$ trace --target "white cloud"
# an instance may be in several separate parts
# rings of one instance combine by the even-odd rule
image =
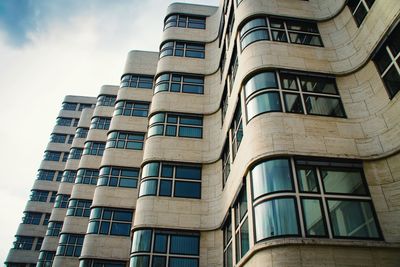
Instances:
[[[109,5],[105,8],[93,6],[87,9],[70,10],[71,14],[62,19],[62,14],[51,14],[45,28],[36,28],[28,35],[33,41],[21,47],[12,47],[7,45],[5,33],[0,30],[0,111],[2,115],[0,135],[0,145],[2,149],[0,156],[1,179],[0,196],[0,260],[4,261],[13,241],[16,230],[21,220],[23,209],[25,205],[46,145],[64,96],[70,94],[96,96],[101,85],[106,84],[118,84],[126,55],[131,49],[150,50],[157,50],[161,36],[163,19],[167,6],[173,1],[155,0],[147,1],[118,1],[116,5]],[[217,5],[217,0],[182,1]],[[47,10],[40,10],[42,17]],[[49,7],[48,12],[53,11]]]

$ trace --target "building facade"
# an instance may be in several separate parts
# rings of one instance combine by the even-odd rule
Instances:
[[[61,183],[54,184],[55,206],[48,209],[48,226],[35,235],[29,250],[19,238],[33,236],[18,229],[16,242],[7,259],[7,266],[28,266],[37,262],[37,266],[168,266],[173,267],[188,266],[400,266],[400,133],[400,1],[394,0],[267,0],[221,0],[219,7],[175,3],[168,8],[159,52],[129,51],[119,87],[102,86],[96,107],[83,112],[77,129],[86,129],[87,136],[73,141],[67,164],[58,168],[64,173]],[[26,212],[39,212],[39,208],[33,207]],[[33,245],[41,251],[34,253]]]

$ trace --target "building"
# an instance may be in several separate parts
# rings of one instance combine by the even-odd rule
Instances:
[[[219,7],[175,3],[168,8],[159,53],[136,51],[129,52],[119,87],[103,86],[96,107],[82,112],[79,128],[90,126],[86,140],[73,140],[69,158],[64,169],[63,179],[58,188],[56,204],[51,213],[46,236],[41,247],[37,266],[144,266],[378,266],[400,266],[400,152],[400,93],[400,1],[346,0],[222,0]],[[29,266],[35,256],[19,265],[33,250],[11,249],[6,266]]]

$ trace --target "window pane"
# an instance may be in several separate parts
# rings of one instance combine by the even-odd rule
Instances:
[[[344,170],[321,169],[321,177],[323,181],[325,191],[328,193],[339,193],[350,194],[363,195],[367,195],[367,190],[364,185],[362,175],[360,171]]]
[[[269,88],[278,88],[275,73],[273,72],[265,72],[256,75],[246,82],[245,87],[245,92],[246,98],[252,94],[253,93],[259,90]]]
[[[400,75],[394,65],[388,70],[388,71],[383,78],[384,82],[386,86],[389,91],[390,96],[393,97],[400,89]]]
[[[159,163],[155,162],[151,163],[149,163],[144,166],[142,172],[142,177],[158,176],[159,174]]]
[[[131,224],[125,223],[119,223],[113,222],[111,228],[111,230],[110,234],[112,235],[125,236],[129,236],[130,234]]]
[[[132,248],[131,252],[149,252],[150,250],[151,240],[152,230],[136,230],[133,235]]]
[[[179,136],[182,137],[188,137],[201,138],[202,136],[202,128],[181,126],[179,128]]]
[[[284,73],[280,73],[281,83],[281,85],[283,89],[298,90],[297,85],[296,76],[294,75]]]
[[[257,165],[252,169],[251,173],[251,177],[253,189],[253,198],[255,199],[261,195],[270,193],[274,192],[285,191],[293,191],[291,171],[289,164],[289,160],[285,159],[276,159],[274,160],[270,160]]]
[[[171,257],[170,256],[169,263],[169,267],[198,267],[198,259],[183,258]]]
[[[303,108],[303,107],[300,96],[299,94],[286,94],[285,92],[284,96],[286,112],[295,113],[304,113]]]
[[[251,32],[245,36],[241,39],[241,45],[242,49],[243,49],[252,43],[261,40],[269,40],[269,34],[267,30],[265,29],[258,29],[260,30],[255,30]]]
[[[268,112],[281,111],[281,104],[279,94],[278,92],[268,92],[257,96],[250,100],[247,104],[247,108],[248,118],[249,120],[255,116],[261,113]]]
[[[319,199],[302,199],[303,215],[305,228],[307,236],[326,236],[325,225],[324,219],[323,219],[321,203]]]
[[[303,192],[319,192],[317,176],[316,175],[315,169],[312,167],[299,166],[301,167],[297,167],[297,175],[299,183],[300,191]]]
[[[171,196],[172,188],[172,181],[166,180],[161,180],[160,183],[160,188],[159,195],[162,196]]]
[[[251,20],[244,25],[240,31],[240,36],[242,37],[245,33],[251,29],[264,26],[265,27],[267,26],[266,21],[264,18],[256,18]]]
[[[132,256],[130,262],[130,267],[148,267],[149,265],[149,256]]]
[[[197,167],[183,166],[176,166],[176,178],[185,179],[189,179],[200,180],[201,178],[201,168]]]
[[[174,196],[179,197],[196,198],[200,198],[201,194],[201,185],[200,183],[188,182],[176,181],[175,184],[175,189]]]
[[[342,201],[338,200],[328,200],[329,211],[334,237],[349,237],[372,238],[379,238],[380,236],[378,232],[375,220],[373,214],[371,204],[370,202],[355,201],[345,200]]]
[[[307,113],[317,115],[325,115],[337,117],[344,117],[344,111],[339,98],[334,98],[318,96],[305,95],[305,103],[307,111]]]
[[[157,189],[157,185],[158,181],[153,179],[149,180],[146,180],[141,183],[140,187],[140,191],[139,196],[154,195],[156,195]]]
[[[356,10],[353,15],[356,21],[357,25],[360,25],[366,16],[368,12],[364,5],[361,3]]]
[[[334,80],[330,79],[322,78],[307,76],[301,76],[300,78],[301,82],[301,86],[304,91],[318,93],[337,94],[336,86],[335,85]]]
[[[167,251],[167,242],[168,236],[164,234],[160,234],[156,233],[155,238],[154,248],[154,252],[159,253],[166,253]]]
[[[170,253],[173,254],[195,255],[199,255],[199,237],[197,236],[189,236],[175,235],[171,235],[170,243]]]
[[[152,267],[165,267],[166,265],[166,257],[164,256],[154,256],[152,260]]]
[[[246,218],[246,220],[242,225],[240,229],[240,233],[241,249],[241,257],[242,257],[246,254],[249,249],[249,232],[248,225],[248,221]]]
[[[254,209],[255,213],[256,237],[256,240],[259,241],[263,239],[272,237],[277,236],[294,235],[298,235],[298,231],[296,211],[296,207],[294,199],[288,198],[282,198],[278,199],[270,200],[257,205]]]

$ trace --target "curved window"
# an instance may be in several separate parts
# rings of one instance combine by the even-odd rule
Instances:
[[[62,182],[70,183],[74,183],[76,178],[77,172],[78,171],[72,170],[65,170],[62,175]]]
[[[121,78],[121,82],[120,86],[121,88],[126,87],[140,88],[147,89],[152,89],[153,87],[153,76],[146,75],[130,74],[126,74]]]
[[[149,103],[147,102],[124,101],[123,101],[120,101],[116,103],[115,110],[113,115],[115,116],[120,115],[126,116],[147,117],[149,108]]]
[[[149,122],[148,137],[156,135],[174,136],[183,137],[198,138],[202,138],[203,117],[194,115],[188,115],[169,113],[158,113],[152,116],[151,115]]]
[[[79,267],[126,267],[126,262],[122,261],[105,260],[97,259],[84,259],[79,261]]]
[[[61,221],[50,221],[48,225],[48,227],[46,233],[47,236],[58,236],[60,234],[63,224],[63,222]]]
[[[108,133],[108,140],[107,138],[106,148],[128,149],[138,150],[142,150],[143,148],[144,137],[144,133],[119,132],[115,132]]]
[[[250,172],[250,178],[252,189],[252,196],[251,201],[254,208],[255,236],[256,242],[280,236],[300,236],[303,232],[305,237],[312,237],[362,239],[381,239],[381,234],[364,176],[361,162],[352,160],[312,158],[299,156],[292,158],[283,158],[269,159],[255,165]],[[298,223],[301,217],[302,222]]]
[[[78,127],[77,129],[76,127],[76,131],[75,138],[86,138],[89,130],[89,128],[82,127]]]
[[[164,22],[164,30],[170,27],[190,28],[197,29],[205,29],[206,25],[206,18],[204,17],[195,16],[178,14],[173,14],[168,16],[167,16]]]
[[[69,197],[70,199],[70,195],[62,194],[57,194],[56,199],[55,197],[55,201],[54,208],[67,208]]]
[[[37,267],[47,267],[52,266],[52,263],[55,255],[55,251],[51,251],[41,250],[38,258]]]
[[[83,149],[81,148],[71,148],[68,156],[68,159],[78,159],[78,161],[81,157],[83,152]]]
[[[292,72],[283,71],[268,71],[257,74],[250,78],[244,85],[248,120],[250,120],[258,114],[270,112],[283,112],[316,115],[339,117],[345,117],[344,109],[335,82],[333,78],[301,73]]]
[[[280,42],[285,42],[304,45],[317,46],[323,46],[322,40],[319,33],[318,28],[316,23],[312,21],[267,17],[257,17],[259,18],[254,18],[246,22],[240,29],[240,36],[241,48],[243,49],[253,42],[264,40],[270,40]]]
[[[196,198],[201,198],[201,166],[191,165],[179,165],[171,163],[159,162],[152,162],[143,166],[142,175],[142,180],[140,185],[139,196],[154,195],[171,197]]]
[[[64,256],[79,257],[81,253],[82,247],[83,245],[84,235],[78,234],[61,234],[59,244],[57,248],[56,255],[57,256]]]
[[[100,174],[97,186],[123,187],[132,188],[136,188],[138,180],[139,173],[139,169],[133,168],[125,168],[109,166],[105,166],[100,169]]]
[[[160,47],[160,51],[159,58],[161,58],[167,56],[192,57],[190,58],[204,58],[205,56],[205,44],[203,43],[184,42],[174,41],[168,41],[170,42],[166,42]]]
[[[156,83],[155,87],[154,92],[155,93],[163,91],[176,92],[188,93],[197,94],[203,94],[204,88],[204,76],[191,75],[173,74],[166,73],[161,75],[156,79]]]
[[[90,213],[90,207],[92,203],[92,201],[91,200],[77,199],[72,199],[69,201],[68,208],[66,215],[69,216],[85,217],[89,217]]]
[[[115,102],[117,97],[114,95],[101,95],[97,98],[97,102],[96,105],[99,106],[114,106]]]
[[[133,235],[130,266],[148,266],[149,262],[152,261],[154,266],[175,266],[198,267],[199,265],[200,235],[196,232],[180,232],[169,230],[148,229],[142,230],[136,230]],[[168,261],[170,265],[166,265]]]
[[[103,142],[96,142],[88,141],[90,142],[86,142],[84,146],[83,155],[87,155],[102,156],[105,148],[105,143]]]
[[[87,184],[96,185],[97,183],[98,178],[99,174],[99,170],[95,169],[82,168],[78,170],[76,179],[76,183],[79,184]]]
[[[90,129],[95,129],[108,130],[111,122],[111,118],[107,117],[93,117],[91,120]]]
[[[107,208],[100,208],[96,207],[91,209],[90,218],[87,231],[87,234],[115,235],[118,236],[129,236],[130,232],[133,215],[132,211]]]

